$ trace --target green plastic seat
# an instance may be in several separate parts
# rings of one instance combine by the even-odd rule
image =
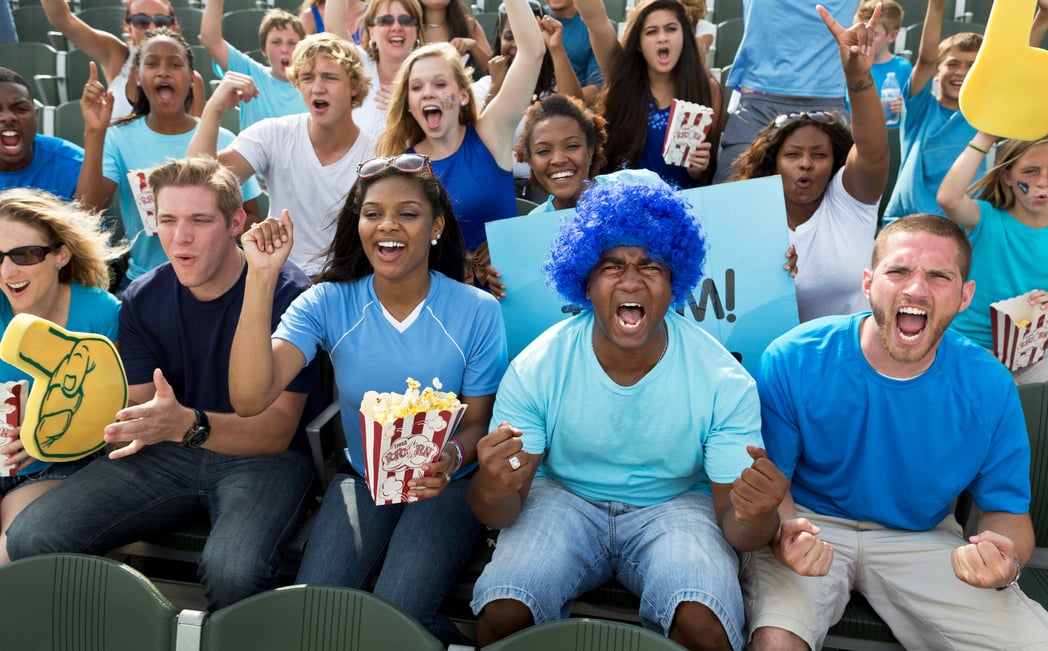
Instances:
[[[142,574],[124,564],[105,557],[70,554],[49,554],[19,560],[0,567],[0,646],[4,649],[31,649],[35,651],[164,651],[174,649],[178,611]]]
[[[203,625],[201,651],[361,651],[388,650],[437,651],[443,649],[441,643],[415,620],[391,604],[369,593],[352,589],[327,586],[295,585],[266,592],[250,597],[213,613]]]
[[[664,637],[635,625],[584,618],[557,621],[527,628],[486,647],[486,651],[533,651],[537,649],[544,651],[678,651],[684,648]]]

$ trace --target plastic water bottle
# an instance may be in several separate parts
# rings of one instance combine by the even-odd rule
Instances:
[[[887,128],[898,128],[900,121],[900,114],[892,111],[891,104],[897,99],[901,97],[901,87],[893,72],[888,72],[880,90],[880,99],[883,106]]]

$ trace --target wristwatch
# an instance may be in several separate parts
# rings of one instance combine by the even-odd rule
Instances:
[[[194,448],[200,448],[208,439],[211,432],[211,427],[207,416],[204,411],[194,408],[195,418],[194,424],[186,431],[181,444],[183,447]]]
[[[1013,557],[1013,560],[1017,569],[1016,574],[1014,578],[1011,582],[1004,586],[995,588],[998,591],[1002,591],[1007,589],[1017,584],[1021,575],[1022,565],[1017,557]]]

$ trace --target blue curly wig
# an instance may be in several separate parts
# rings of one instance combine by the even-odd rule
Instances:
[[[666,184],[651,185],[634,183],[620,183],[612,185],[594,185],[585,190],[578,201],[574,214],[567,219],[552,246],[550,259],[545,266],[549,284],[565,299],[579,306],[591,306],[586,295],[590,272],[605,250],[619,246],[642,246],[651,259],[667,266],[671,272],[671,285],[674,308],[685,306],[689,293],[701,279],[706,257],[707,243],[698,221],[688,212],[690,205]]]

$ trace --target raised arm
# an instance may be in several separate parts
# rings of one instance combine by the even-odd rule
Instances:
[[[615,31],[611,24],[603,0],[576,0],[575,5],[589,31],[591,47],[602,71],[606,77],[615,59],[622,50]]]
[[[102,175],[105,135],[111,118],[113,101],[113,93],[106,91],[99,79],[96,63],[92,60],[89,64],[89,79],[85,86],[80,102],[81,109],[85,124],[84,139],[84,156],[76,190],[76,196],[83,206],[90,210],[103,210],[107,208],[116,188],[116,184]]]
[[[242,236],[241,241],[248,267],[243,304],[231,350],[229,368],[230,400],[238,416],[254,416],[268,409],[305,365],[305,355],[287,340],[271,339],[269,330],[273,306],[273,297],[280,271],[287,259],[293,244],[293,224],[285,209],[280,220],[271,217],[254,226]]]
[[[969,231],[980,222],[980,208],[977,202],[968,195],[968,188],[974,180],[979,168],[990,148],[997,141],[995,136],[979,132],[961,153],[950,168],[939,187],[936,197],[938,203],[948,218]]]
[[[485,108],[478,120],[476,127],[479,136],[500,167],[507,170],[512,167],[513,159],[512,149],[515,129],[524,111],[530,104],[538,77],[545,48],[539,26],[526,0],[506,0],[507,16],[517,44],[517,53],[507,72],[503,87]]]
[[[205,47],[210,57],[224,70],[228,70],[228,45],[223,37],[222,20],[224,9],[224,0],[209,0],[204,6],[204,12],[201,25],[201,31],[199,36],[201,44]]]
[[[326,0],[324,5],[325,9],[325,31],[336,35],[346,40],[352,40],[348,28],[349,0]]]
[[[916,62],[911,74],[910,97],[915,96],[921,91],[934,75],[937,67],[938,59],[938,49],[941,38],[943,17],[945,6],[945,0],[928,0]]]
[[[50,23],[90,58],[101,63],[103,77],[109,82],[117,77],[129,53],[129,47],[114,34],[92,28],[73,14],[65,0],[41,0],[41,4]]]
[[[556,19],[548,15],[542,17],[540,26],[545,45],[552,59],[557,92],[564,95],[576,97],[585,103],[586,99],[581,85],[562,42],[563,25]]]
[[[239,180],[245,180],[256,172],[243,156],[231,148],[217,151],[219,130],[223,113],[233,109],[240,101],[249,101],[258,95],[252,80],[249,76],[234,72],[227,72],[211,97],[206,104],[197,129],[192,138],[186,152],[186,156],[207,155],[215,157],[224,165],[230,168]]]
[[[887,181],[889,160],[887,133],[882,105],[870,71],[873,63],[873,27],[879,19],[880,9],[878,5],[868,23],[859,23],[847,29],[840,25],[821,4],[817,9],[837,42],[852,109],[852,135],[854,143],[848,154],[842,179],[845,190],[854,198],[868,204],[878,202]]]

